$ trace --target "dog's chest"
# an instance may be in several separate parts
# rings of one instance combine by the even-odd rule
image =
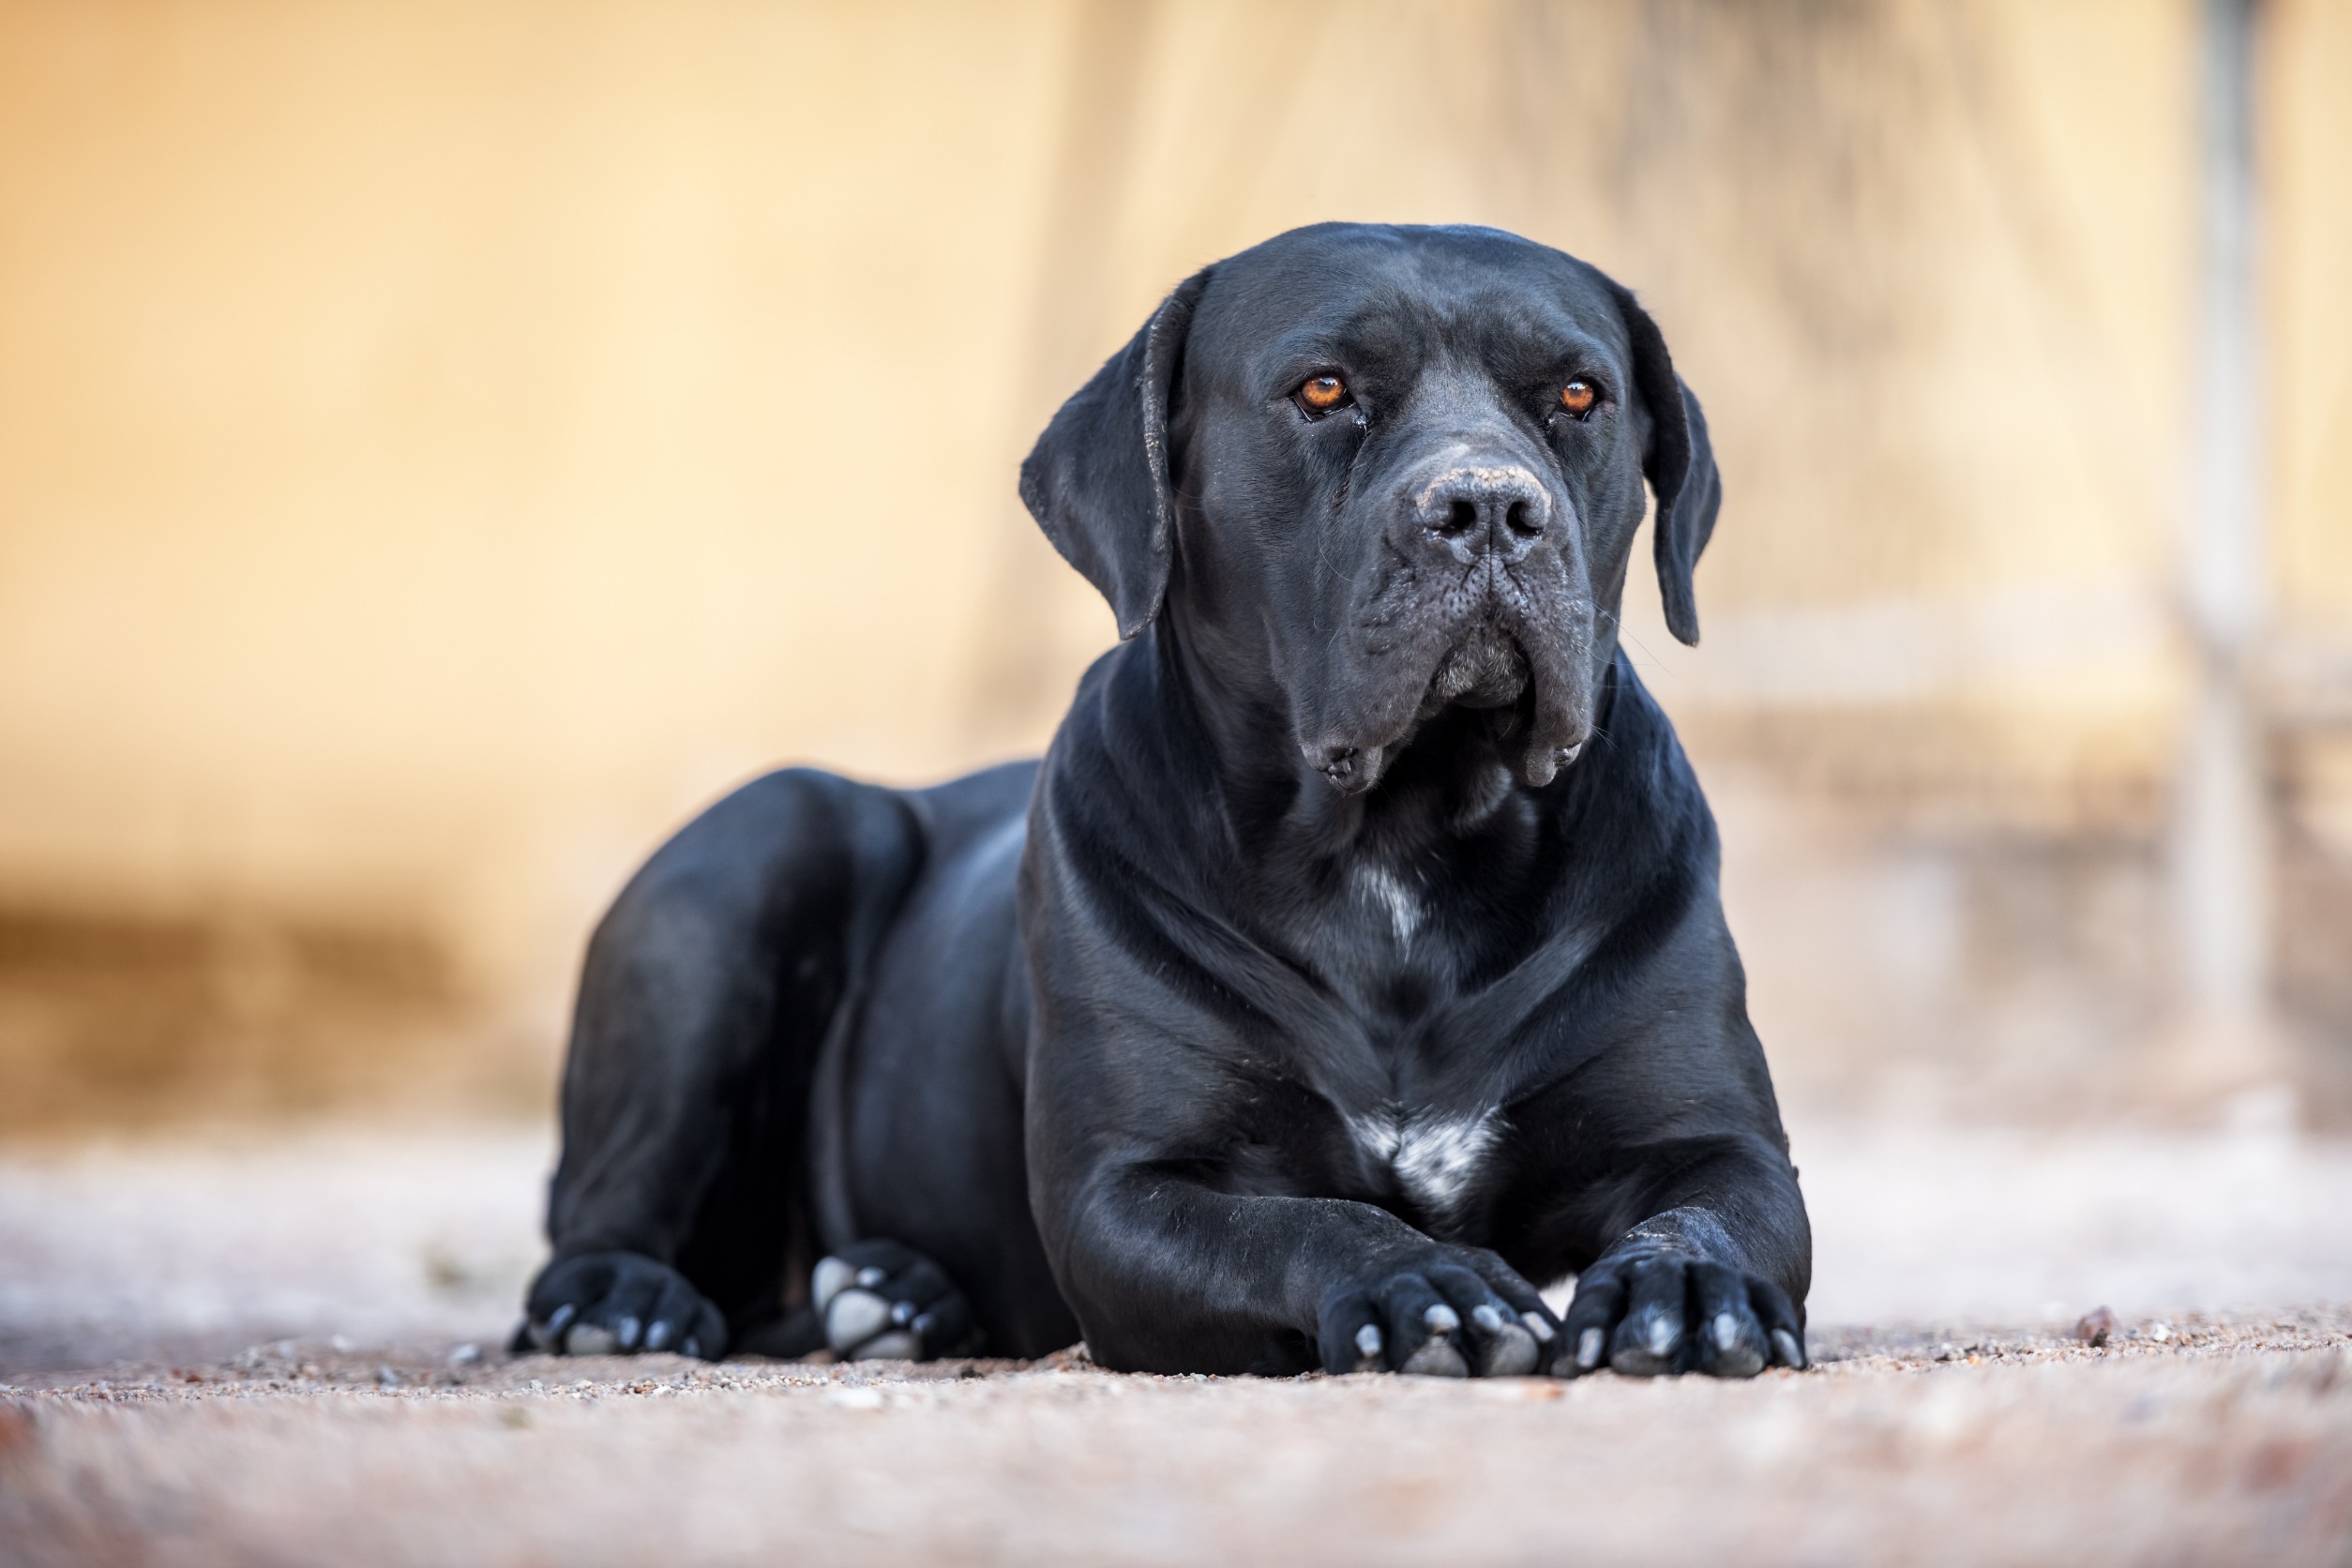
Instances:
[[[1441,1039],[1434,1012],[1459,984],[1461,957],[1442,884],[1404,867],[1367,861],[1351,867],[1335,897],[1321,907],[1316,965],[1333,1001],[1352,1018],[1367,1057],[1325,1082],[1364,1177],[1373,1190],[1401,1196],[1432,1232],[1448,1234],[1473,1216],[1478,1190],[1491,1173],[1505,1127],[1500,1112],[1477,1091],[1481,1054],[1472,1043]]]
[[[1416,1207],[1442,1228],[1459,1219],[1500,1137],[1499,1114],[1491,1109],[1473,1114],[1384,1108],[1377,1110],[1349,1114],[1344,1119],[1350,1138],[1365,1162],[1388,1175]]]

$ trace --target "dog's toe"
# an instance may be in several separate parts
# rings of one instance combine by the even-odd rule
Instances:
[[[853,1287],[836,1293],[824,1312],[828,1344],[837,1353],[849,1354],[891,1325],[892,1303],[868,1289]]]

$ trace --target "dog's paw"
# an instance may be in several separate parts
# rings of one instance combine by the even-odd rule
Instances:
[[[644,1256],[625,1252],[602,1252],[558,1259],[543,1270],[530,1289],[517,1348],[581,1355],[668,1351],[715,1360],[726,1349],[726,1324],[718,1310],[675,1270]]]
[[[937,1264],[899,1243],[883,1239],[860,1242],[819,1261],[812,1274],[812,1300],[823,1321],[826,1345],[842,1359],[924,1359],[973,1352],[978,1340],[968,1301]]]
[[[1554,1369],[1564,1376],[1577,1376],[1606,1364],[1621,1374],[1648,1377],[1695,1371],[1724,1378],[1750,1378],[1772,1364],[1800,1369],[1807,1365],[1802,1326],[1786,1292],[1771,1282],[1724,1264],[1685,1255],[1652,1253],[1603,1259],[1582,1274],[1565,1319],[1565,1348]]]
[[[1443,1248],[1424,1259],[1387,1267],[1362,1282],[1334,1291],[1319,1316],[1317,1345],[1325,1369],[1334,1373],[1381,1370],[1445,1377],[1524,1376],[1541,1369],[1557,1341],[1559,1324],[1536,1292],[1496,1255],[1479,1249]]]

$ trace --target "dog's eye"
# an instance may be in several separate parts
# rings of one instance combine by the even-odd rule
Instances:
[[[1320,415],[1342,406],[1349,400],[1349,395],[1344,383],[1335,375],[1320,375],[1308,379],[1294,394],[1295,402],[1310,415]]]
[[[1580,419],[1588,415],[1598,403],[1598,390],[1592,384],[1581,379],[1575,379],[1566,384],[1560,393],[1560,405],[1566,413]]]

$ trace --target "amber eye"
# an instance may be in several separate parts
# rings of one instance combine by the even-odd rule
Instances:
[[[1296,398],[1302,408],[1312,414],[1325,414],[1340,406],[1348,400],[1347,387],[1337,376],[1321,375],[1308,379],[1298,390]]]
[[[1566,384],[1560,394],[1560,403],[1565,412],[1579,418],[1589,415],[1597,404],[1597,389],[1589,382],[1577,378]]]

